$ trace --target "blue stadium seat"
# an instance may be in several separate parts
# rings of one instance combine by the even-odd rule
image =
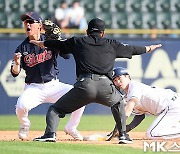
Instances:
[[[25,12],[33,12],[34,10],[35,5],[34,4],[34,0],[25,0],[24,6]]]
[[[20,1],[18,0],[9,0],[9,7],[11,12],[19,12],[20,10]]]
[[[120,12],[125,12],[126,10],[126,0],[115,0],[115,6],[117,13]]]
[[[128,28],[128,20],[127,13],[121,12],[115,14],[116,18],[116,24],[117,24],[119,29],[124,29]]]

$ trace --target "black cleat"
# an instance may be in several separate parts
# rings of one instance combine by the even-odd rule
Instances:
[[[44,134],[43,136],[35,138],[34,139],[33,141],[46,142],[56,142],[56,133],[46,133],[48,134]]]
[[[125,133],[123,133],[123,135],[122,133],[120,137],[119,135],[119,144],[129,144],[133,143],[132,139],[130,139],[129,135]]]

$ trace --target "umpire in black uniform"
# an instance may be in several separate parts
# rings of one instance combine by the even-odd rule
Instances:
[[[60,118],[64,118],[66,114],[70,113],[85,105],[95,102],[106,106],[111,107],[111,110],[119,131],[119,144],[128,143],[132,143],[132,141],[126,133],[126,119],[124,107],[124,101],[121,95],[115,87],[112,81],[111,82],[114,63],[116,58],[132,58],[132,55],[139,55],[153,50],[162,45],[154,45],[142,47],[138,46],[133,46],[125,45],[115,40],[104,38],[105,24],[101,19],[96,18],[89,21],[87,32],[87,36],[81,37],[73,37],[64,41],[53,40],[47,41],[32,41],[30,42],[42,47],[46,47],[55,48],[62,52],[63,54],[67,54],[71,53],[74,57],[76,65],[76,69],[77,81],[74,85],[74,88],[72,89],[62,97],[54,104],[49,107],[46,117],[46,122],[47,124],[45,132],[43,136],[34,139],[34,141],[41,141],[45,142],[47,141],[56,142],[56,132],[59,122]]]

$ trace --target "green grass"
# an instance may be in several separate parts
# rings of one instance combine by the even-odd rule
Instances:
[[[48,153],[49,154],[57,153],[64,154],[93,154],[91,153],[98,154],[117,154],[121,153],[126,154],[131,154],[129,153],[137,154],[144,153],[143,149],[139,149],[131,148],[124,146],[116,144],[114,145],[106,145],[84,144],[80,144],[60,143],[62,142],[54,143],[43,143],[28,141],[30,142],[12,141],[0,141],[0,153],[3,154],[32,154],[34,153],[39,154],[43,153],[44,154]],[[78,125],[78,130],[83,131],[111,131],[114,127],[114,121],[112,116],[108,115],[83,115],[79,127]],[[0,130],[19,130],[19,122],[16,116],[14,115],[1,115],[0,118]],[[29,130],[44,130],[45,128],[45,115],[30,115],[29,117],[31,121],[31,129]],[[154,117],[149,116],[143,121],[141,125],[137,127],[134,131],[146,131],[154,119]],[[69,118],[69,116],[68,116],[63,119],[61,119],[60,124],[58,130],[63,130]],[[128,123],[132,120],[132,116],[128,121]],[[148,153],[152,153],[150,152],[145,152]]]
[[[10,141],[8,142],[0,142],[0,148],[1,154],[16,154],[14,153],[21,154],[93,154],[120,154],[118,153],[127,154],[138,154],[142,153],[142,150],[140,149],[135,149],[118,145],[107,146],[103,145],[81,144],[83,145],[79,144],[54,143],[50,143],[30,142],[21,142],[13,141],[15,142]]]
[[[115,124],[112,116],[110,115],[83,115],[81,119],[80,125],[78,126],[78,130],[83,131],[93,131],[91,130],[98,131],[110,131],[114,128],[114,124]],[[14,115],[1,115],[0,118],[0,130],[19,130],[19,122],[16,116]],[[31,130],[44,130],[45,128],[46,123],[45,122],[45,115],[30,115],[29,118],[31,122]],[[139,131],[141,132],[146,131],[155,118],[154,116],[147,116],[143,122],[136,128],[135,127],[134,131]],[[69,119],[69,116],[64,117],[66,118],[61,119],[58,129],[59,130],[63,130],[66,124]],[[132,119],[132,117],[130,117],[127,122],[128,124]]]

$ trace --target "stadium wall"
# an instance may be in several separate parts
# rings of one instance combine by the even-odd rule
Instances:
[[[158,49],[154,52],[150,54],[145,54],[141,56],[134,56],[131,60],[127,59],[116,59],[115,67],[119,66],[126,67],[130,73],[132,78],[134,79],[153,86],[158,86],[164,88],[170,88],[180,94],[180,39],[172,40],[165,40],[167,39],[159,40],[147,40],[143,39],[129,40],[118,40],[125,44],[137,45],[141,45],[141,46],[153,44],[160,43],[162,44],[162,48]],[[1,101],[0,102],[1,105],[0,110],[0,114],[15,114],[15,106],[18,96],[22,93],[24,84],[24,72],[20,72],[22,73],[17,78],[13,78],[10,73],[10,67],[12,58],[15,50],[17,46],[21,43],[22,39],[17,40],[13,39],[1,39],[0,42],[1,49],[0,64],[0,97]],[[60,72],[59,77],[61,81],[66,83],[73,84],[76,78],[75,75],[75,65],[73,57],[71,56],[70,60],[65,60],[61,58],[58,60]],[[99,105],[93,103],[93,104],[87,106],[84,114],[110,114],[110,108]],[[50,104],[43,104],[29,112],[31,114],[45,114]]]

